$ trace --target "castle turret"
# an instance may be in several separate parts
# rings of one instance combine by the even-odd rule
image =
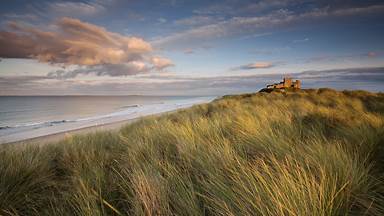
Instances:
[[[301,81],[300,80],[296,80],[294,88],[301,89]]]
[[[284,88],[288,88],[292,86],[292,79],[288,77],[284,77],[283,80],[283,84]]]

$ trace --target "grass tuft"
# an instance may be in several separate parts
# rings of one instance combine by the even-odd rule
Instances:
[[[337,91],[324,88],[280,93],[276,92],[226,96],[209,103],[157,117],[147,117],[126,126],[116,133],[106,132],[70,137],[60,142],[48,145],[2,146],[0,150],[0,215],[289,215],[293,216],[310,215],[384,215],[384,184],[383,180],[384,162],[384,94],[361,91]]]

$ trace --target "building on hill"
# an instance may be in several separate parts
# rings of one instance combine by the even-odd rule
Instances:
[[[292,79],[288,77],[284,77],[283,80],[283,82],[267,85],[267,89],[287,89],[285,88],[300,89],[301,87],[301,81],[299,80],[292,81]]]

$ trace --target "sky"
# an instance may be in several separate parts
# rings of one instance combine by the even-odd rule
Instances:
[[[375,0],[182,0],[85,0],[79,1],[61,0],[3,0],[0,7],[0,95],[218,95],[257,91],[267,84],[278,81],[285,76],[301,79],[305,88],[329,87],[339,89],[363,89],[373,91],[384,91],[384,2]]]

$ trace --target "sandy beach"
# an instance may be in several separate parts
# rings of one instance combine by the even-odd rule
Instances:
[[[2,145],[6,145],[35,144],[42,145],[52,143],[54,143],[64,139],[70,136],[97,132],[104,131],[116,131],[120,130],[120,128],[126,125],[134,122],[140,119],[141,118],[138,118],[134,119],[124,120],[122,121],[93,126],[62,132],[46,135],[18,141],[0,144]]]
[[[99,131],[118,131],[123,125],[131,123],[143,117],[160,115],[171,112],[198,104],[205,103],[214,99],[212,98],[196,98],[198,99],[186,100],[180,100],[176,102],[158,104],[146,105],[138,107],[130,107],[125,110],[95,118],[89,118],[89,120],[82,121],[66,122],[39,127],[32,126],[23,130],[16,128],[15,132],[10,131],[8,134],[0,134],[0,145],[9,144],[18,144],[37,143],[42,144],[56,142],[68,136],[89,133]],[[14,128],[10,128],[11,131]]]
[[[67,131],[55,133],[47,135],[40,136],[13,142],[9,142],[0,144],[1,145],[11,145],[36,144],[41,145],[58,142],[68,137],[76,135],[81,135],[90,133],[110,131],[111,132],[117,132],[123,127],[127,125],[135,122],[139,120],[144,117],[156,116],[165,115],[170,113],[175,112],[180,109],[176,110],[149,115],[132,119],[129,119],[115,122],[96,125]]]

